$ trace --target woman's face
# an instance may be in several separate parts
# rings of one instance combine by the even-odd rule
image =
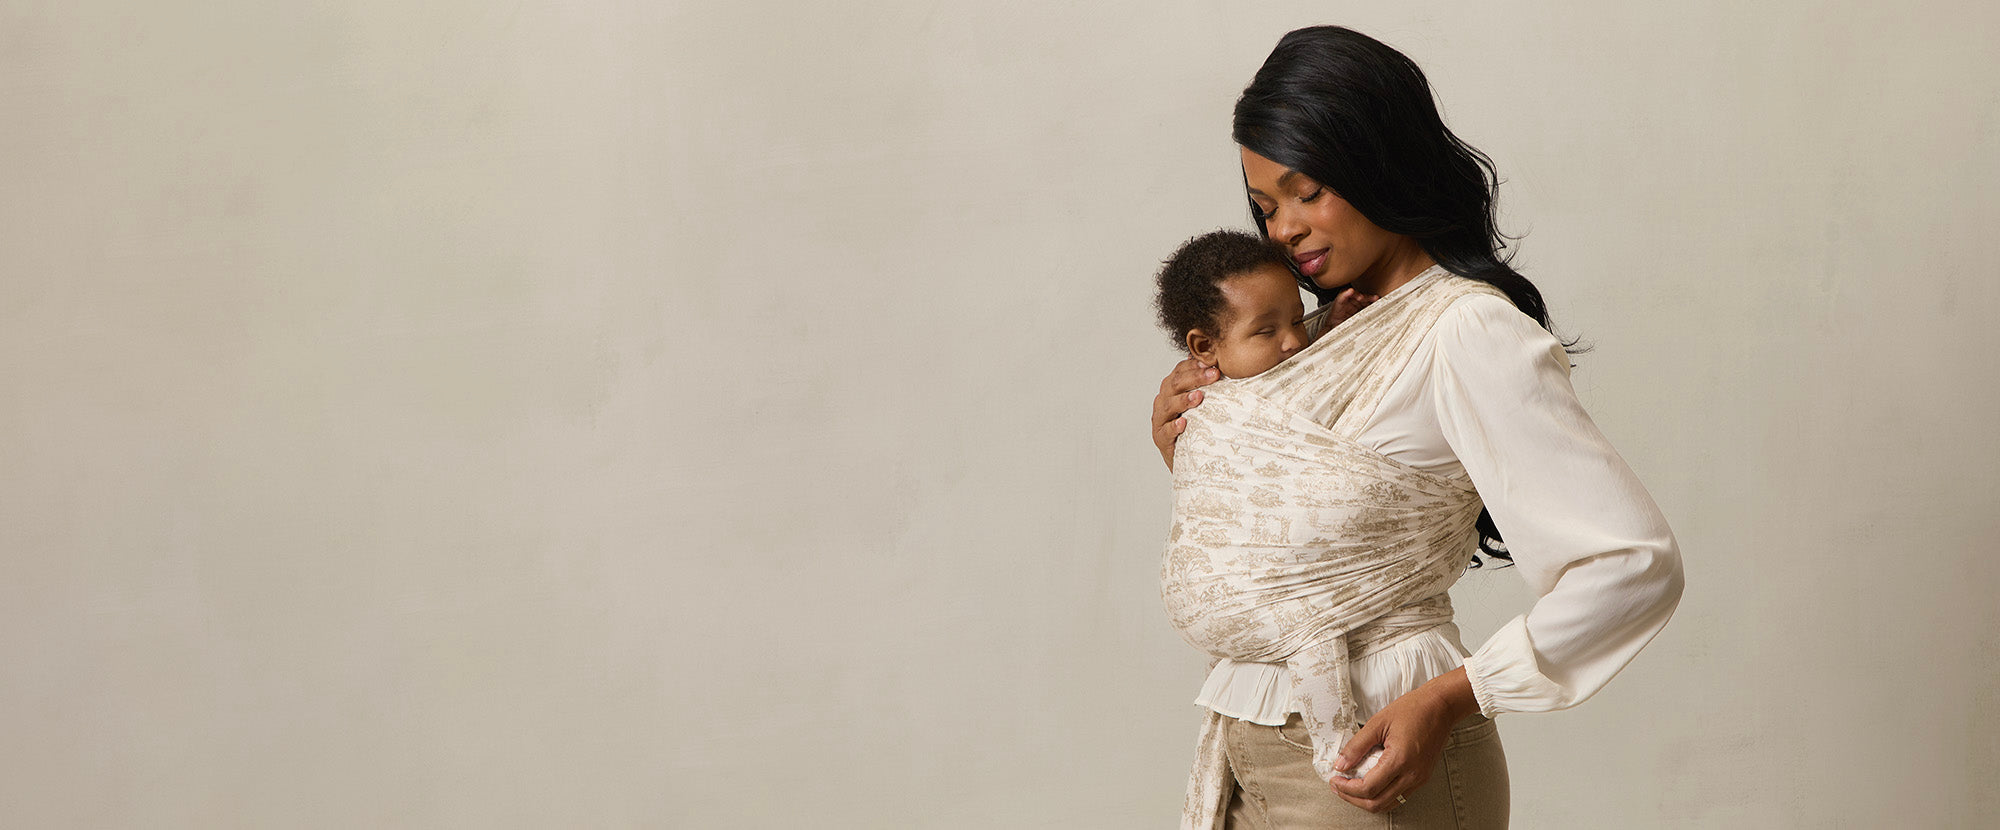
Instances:
[[[1368,293],[1380,294],[1429,265],[1429,257],[1410,238],[1381,229],[1325,185],[1246,148],[1240,148],[1249,197],[1263,216],[1268,237],[1284,245],[1302,273],[1323,289],[1352,284]]]

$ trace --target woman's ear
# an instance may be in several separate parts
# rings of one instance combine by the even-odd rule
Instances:
[[[1186,345],[1190,356],[1207,365],[1212,366],[1216,365],[1216,352],[1217,343],[1214,339],[1200,329],[1191,329],[1186,336]]]

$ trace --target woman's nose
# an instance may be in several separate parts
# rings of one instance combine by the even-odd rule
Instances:
[[[1289,247],[1296,246],[1306,234],[1307,230],[1304,225],[1289,218],[1286,211],[1278,211],[1266,224],[1266,229],[1270,238]]]

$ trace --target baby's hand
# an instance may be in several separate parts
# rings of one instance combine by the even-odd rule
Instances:
[[[1363,308],[1380,298],[1376,295],[1361,294],[1351,287],[1341,291],[1333,301],[1333,307],[1328,313],[1327,329],[1340,324]]]

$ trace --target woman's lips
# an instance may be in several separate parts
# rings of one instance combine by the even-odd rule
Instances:
[[[1320,249],[1295,256],[1295,261],[1301,273],[1309,278],[1316,277],[1326,264],[1326,257],[1329,249]]]

